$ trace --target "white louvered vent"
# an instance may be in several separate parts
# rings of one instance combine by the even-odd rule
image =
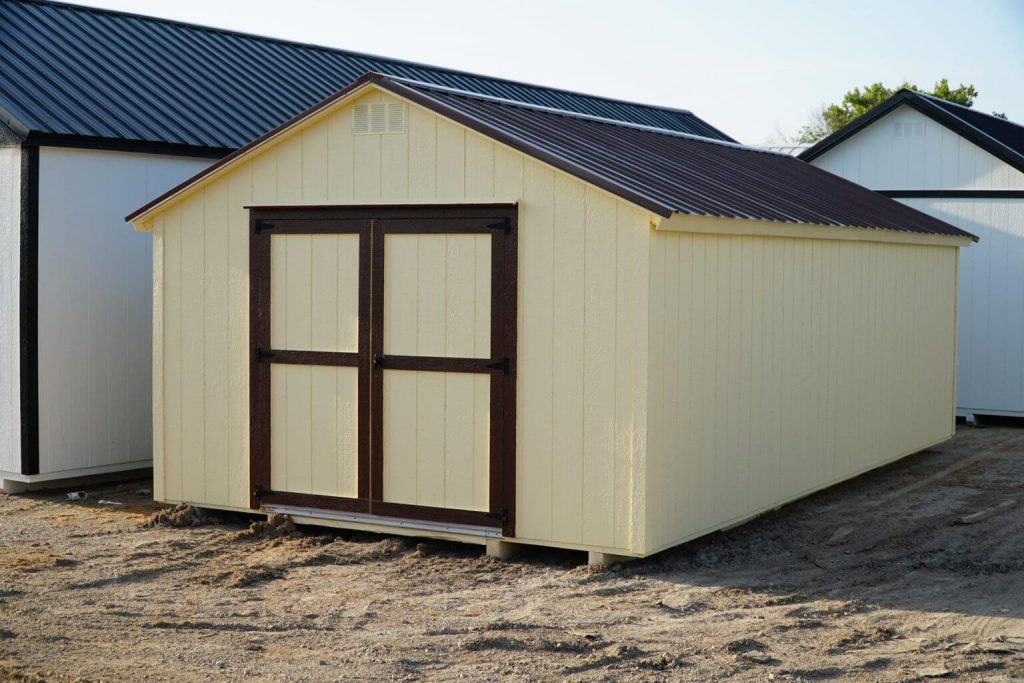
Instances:
[[[400,103],[369,103],[365,104],[356,104],[353,109],[353,133],[362,135],[369,134],[400,133],[405,132],[405,106]]]

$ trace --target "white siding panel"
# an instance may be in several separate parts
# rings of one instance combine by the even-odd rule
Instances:
[[[40,457],[41,473],[126,463],[143,467],[152,455],[151,378],[151,327],[152,253],[149,236],[135,233],[123,220],[126,213],[209,164],[206,160],[84,150],[42,148],[40,154],[39,223],[39,348]],[[225,273],[216,273],[210,283],[213,294],[222,291]],[[199,244],[198,276],[203,283],[202,257],[204,246]],[[227,249],[215,241],[209,247]]]
[[[1024,173],[1012,168],[989,153],[951,130],[909,107],[901,106],[814,160],[814,165],[875,190],[970,189],[1024,189]]]
[[[958,322],[958,343],[957,406],[960,413],[987,413],[1024,415],[1024,199],[930,199],[916,198],[901,201],[979,236],[979,243],[962,251],[960,259],[960,304]]]
[[[21,208],[21,147],[0,147],[0,471],[19,473],[21,468],[20,453],[20,358],[19,349],[20,317],[20,297],[19,276]]]

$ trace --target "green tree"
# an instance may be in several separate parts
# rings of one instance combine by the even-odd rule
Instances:
[[[979,93],[972,84],[960,84],[956,89],[949,85],[948,79],[944,78],[934,84],[932,91],[922,90],[917,86],[906,82],[895,88],[890,88],[879,82],[868,85],[862,89],[857,87],[847,92],[839,103],[827,104],[812,113],[810,122],[799,130],[796,141],[802,144],[813,144],[846,125],[879,104],[883,102],[902,89],[906,89],[927,94],[968,107],[972,106]]]

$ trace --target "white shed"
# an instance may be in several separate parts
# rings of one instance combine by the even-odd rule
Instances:
[[[727,142],[371,73],[345,89],[133,213],[128,220],[154,237],[155,494],[158,500],[227,509],[287,513],[302,522],[477,541],[499,555],[514,542],[589,550],[594,561],[649,554],[737,522],[948,438],[953,430],[957,255],[972,235],[795,159]]]
[[[959,290],[960,300],[958,348],[957,413],[973,421],[975,415],[1024,416],[1024,126],[924,94],[903,90],[844,128],[800,154],[800,158],[826,170],[877,191],[981,237],[980,244],[962,254]]]
[[[151,279],[151,246],[144,236],[125,234],[118,224],[125,209],[208,166],[209,160],[167,155],[62,147],[29,142],[0,123],[0,488],[13,491],[42,482],[150,468],[151,464],[151,375],[149,371],[151,309],[149,297],[141,290]]]

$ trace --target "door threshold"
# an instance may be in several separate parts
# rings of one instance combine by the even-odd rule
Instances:
[[[391,527],[437,533],[444,533],[487,538],[502,538],[502,530],[496,527],[436,522],[382,516],[373,514],[274,504],[266,504],[261,507],[261,511],[304,518],[377,525],[383,527]]]

